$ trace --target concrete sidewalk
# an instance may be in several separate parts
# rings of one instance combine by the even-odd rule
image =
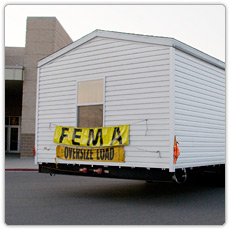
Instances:
[[[38,169],[38,165],[35,164],[35,160],[34,157],[20,158],[19,155],[7,155],[6,153],[5,158],[5,171],[37,171]]]

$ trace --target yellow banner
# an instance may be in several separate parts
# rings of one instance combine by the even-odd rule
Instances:
[[[72,147],[62,146],[58,145],[56,148],[56,156],[64,160],[88,161],[94,161],[115,162],[125,162],[125,157],[124,148],[123,146],[115,147],[95,148],[82,148]]]
[[[119,146],[128,145],[129,143],[129,125],[123,125],[119,126],[111,127],[89,128],[71,127],[56,126],[55,132],[54,135],[54,140],[53,140],[55,143],[69,145],[73,146],[92,147],[102,147]]]

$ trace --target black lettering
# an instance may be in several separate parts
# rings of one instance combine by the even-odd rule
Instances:
[[[122,139],[119,127],[115,127],[114,130],[112,140],[110,144],[110,145],[114,145],[112,144],[116,141],[119,141],[119,144],[122,145]]]
[[[79,139],[82,137],[80,135],[76,135],[77,132],[82,132],[82,129],[74,129],[73,135],[72,138],[72,144],[75,145],[80,145],[80,142],[76,142],[75,139]]]
[[[86,159],[89,160],[89,150],[87,150]]]
[[[97,160],[101,159],[99,157],[99,149],[97,149]]]
[[[59,140],[59,143],[62,143],[63,139],[67,137],[68,137],[68,135],[64,133],[66,132],[64,131],[69,131],[69,128],[62,127],[62,133]]]
[[[69,149],[69,159],[72,159],[72,150],[74,149],[70,148]]]
[[[100,149],[100,159],[103,160],[104,160],[104,153],[103,149]]]
[[[106,149],[105,152],[105,160],[108,159],[109,161],[109,149]]]
[[[91,149],[90,151],[90,160],[93,160],[92,154],[93,156],[93,151]]]
[[[83,152],[81,148],[80,152],[81,156],[79,157],[82,161],[83,156]]]
[[[77,149],[76,152],[76,159],[79,159],[79,149]]]
[[[68,147],[65,147],[64,153],[65,159],[68,159]]]
[[[76,159],[76,149],[73,148],[73,159]]]
[[[96,138],[94,138],[94,129],[89,129],[89,137],[87,142],[87,146],[90,146],[91,140],[92,138],[92,143],[95,147],[98,142],[99,137],[100,135],[100,146],[103,146],[102,131],[102,129],[98,129],[96,136]]]
[[[110,151],[110,156],[109,160],[113,160],[114,156],[114,148],[111,148]]]
[[[85,150],[83,150],[83,158],[85,161]]]

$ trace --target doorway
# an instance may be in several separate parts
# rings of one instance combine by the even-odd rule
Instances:
[[[6,122],[5,125],[5,152],[10,153],[19,153],[20,151],[20,127],[19,123],[20,118],[18,117],[6,117],[6,120],[9,119],[9,122]]]

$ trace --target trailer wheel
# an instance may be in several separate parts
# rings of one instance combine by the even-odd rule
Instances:
[[[173,180],[174,181],[178,184],[184,184],[187,180],[187,174],[186,169],[177,169],[174,174],[172,178]]]

